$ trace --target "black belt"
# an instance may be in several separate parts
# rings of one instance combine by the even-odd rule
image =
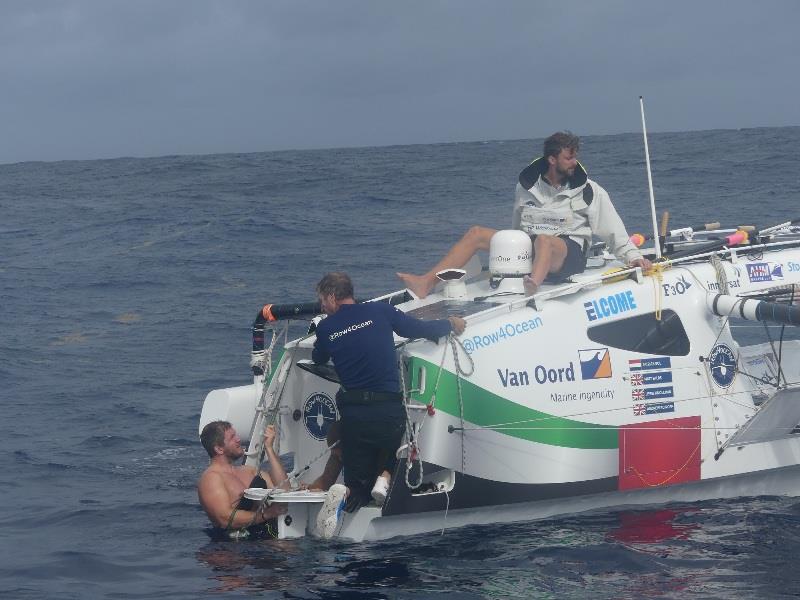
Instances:
[[[345,405],[352,404],[368,404],[384,402],[400,402],[402,399],[402,394],[399,392],[383,392],[363,390],[344,390],[340,388],[337,394],[337,400]]]

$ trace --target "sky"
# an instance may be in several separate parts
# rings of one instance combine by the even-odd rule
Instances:
[[[406,0],[391,2],[376,0],[2,0],[0,16],[0,163],[81,159],[535,138],[566,128],[583,135],[641,132],[638,96],[644,95],[648,132],[799,125],[800,0],[572,0]]]

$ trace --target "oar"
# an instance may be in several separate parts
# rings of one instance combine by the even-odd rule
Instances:
[[[667,233],[669,237],[675,237],[689,235],[701,231],[712,231],[717,229],[721,226],[719,222],[713,222],[709,223],[702,223],[688,227],[684,227],[671,230]],[[630,240],[635,246],[640,247],[647,241],[653,238],[652,234],[645,235],[638,233],[636,233],[630,236]]]
[[[689,248],[671,253],[667,256],[672,260],[698,254],[709,252],[726,247],[734,246],[746,243],[749,239],[748,232],[742,229],[737,230],[737,231],[718,240],[715,240]]]
[[[760,235],[766,235],[771,234],[780,230],[781,229],[800,223],[800,218],[798,218],[761,230],[757,233]]]

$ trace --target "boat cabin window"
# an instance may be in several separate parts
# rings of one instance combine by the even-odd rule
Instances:
[[[655,313],[650,313],[639,315],[605,324],[597,325],[588,329],[588,336],[592,341],[615,348],[646,354],[656,354],[672,356],[685,356],[689,353],[690,345],[688,336],[678,315],[673,310],[662,310],[661,315],[661,320],[656,320]]]

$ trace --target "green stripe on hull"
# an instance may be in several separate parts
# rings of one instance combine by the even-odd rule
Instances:
[[[500,433],[521,439],[556,446],[581,449],[616,449],[618,445],[617,427],[584,422],[555,416],[520,405],[480,387],[463,378],[461,383],[465,422],[475,426],[490,428]],[[435,408],[460,419],[457,383],[454,374],[446,370],[441,375],[436,397]],[[413,394],[414,399],[425,404],[429,403],[438,374],[439,366],[417,357],[411,357],[412,389],[419,389],[419,367],[426,368],[426,389],[424,394]]]

